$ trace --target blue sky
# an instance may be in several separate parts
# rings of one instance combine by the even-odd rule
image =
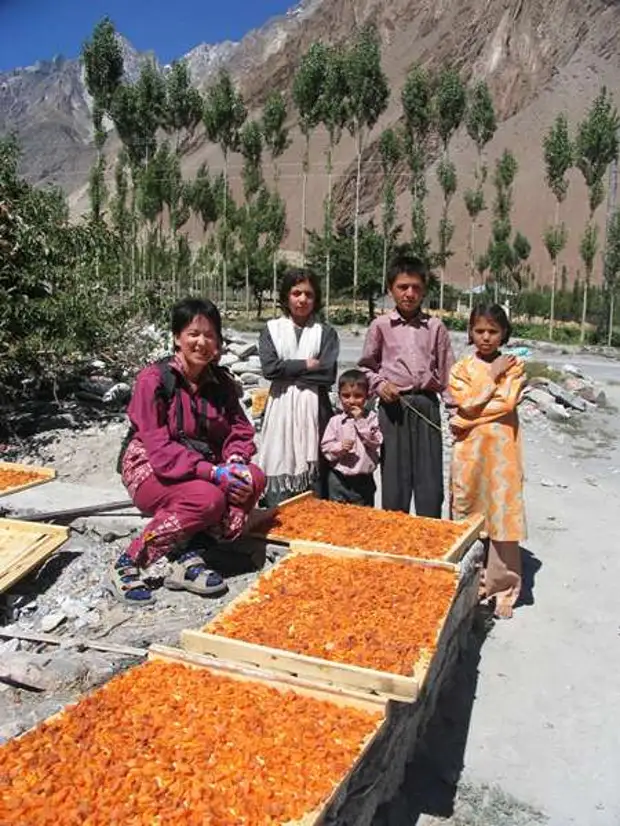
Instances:
[[[282,13],[295,4],[294,0],[152,0],[10,0],[0,0],[0,71],[31,64],[40,59],[48,59],[58,54],[70,57],[78,56],[83,41],[88,38],[96,22],[106,14],[113,20],[118,31],[125,35],[138,50],[154,50],[162,62],[169,62],[202,42],[212,43],[227,39],[238,40],[249,30],[264,23],[271,16]]]

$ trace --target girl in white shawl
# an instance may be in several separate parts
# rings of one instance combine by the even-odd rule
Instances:
[[[272,382],[263,422],[258,463],[267,476],[265,503],[270,508],[286,499],[313,488],[319,496],[325,497],[326,474],[319,448],[322,434],[332,413],[328,392],[336,379],[339,343],[335,328],[319,322],[317,315],[321,306],[320,285],[313,274],[302,268],[287,271],[280,288],[280,305],[284,315],[267,323],[259,338],[259,355],[264,376]]]

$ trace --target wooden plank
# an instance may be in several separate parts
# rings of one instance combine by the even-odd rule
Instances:
[[[317,552],[325,555],[340,556],[347,556],[356,558],[377,559],[385,559],[400,563],[444,570],[456,570],[456,563],[435,559],[427,559],[367,550],[353,547],[338,546],[313,541],[299,540],[290,541],[290,552],[311,553]]]
[[[74,647],[79,649],[84,648],[127,656],[144,657],[148,655],[148,650],[141,648],[119,644],[102,642],[96,639],[82,638],[75,638],[39,632],[9,632],[0,628],[0,638],[21,640],[52,645],[61,645]]]
[[[474,541],[480,536],[484,521],[484,517],[476,514],[461,523],[455,523],[463,526],[463,533],[458,536],[445,554],[437,559],[447,562],[458,562]],[[310,540],[296,539],[271,531],[266,534],[257,533],[252,526],[249,530],[252,536],[268,541],[272,541],[292,546],[294,542],[297,546],[302,543],[308,547],[325,547],[326,543],[321,543]],[[277,508],[282,509],[309,498],[316,498],[313,492],[307,492],[283,502]],[[370,553],[379,554],[386,557],[404,559],[406,555],[398,555],[378,550],[359,549],[353,546],[353,550],[358,550]],[[344,546],[332,545],[337,549],[346,550]],[[261,521],[256,521],[256,525],[260,525]],[[415,521],[415,515],[410,518]],[[408,557],[421,559],[421,557]],[[437,520],[441,521],[451,521],[449,520]],[[263,519],[267,518],[266,514]]]
[[[468,526],[462,536],[458,537],[443,558],[445,561],[454,562],[459,562],[465,553],[469,548],[481,535],[485,520],[484,515],[474,514],[462,523]]]
[[[0,519],[0,593],[8,589],[42,562],[67,540],[69,535],[69,529],[62,526],[45,525],[18,520],[8,519]]]
[[[0,471],[13,471],[29,473],[36,473],[40,478],[31,480],[22,484],[18,484],[0,489],[0,497],[20,491],[25,490],[50,481],[56,477],[56,472],[54,469],[41,466],[27,465],[0,461]]]
[[[282,649],[277,649],[208,633],[200,630],[183,630],[181,634],[181,645],[185,650],[243,663],[263,669],[273,669],[331,685],[348,687],[364,693],[375,694],[386,699],[397,699],[407,702],[414,700],[418,691],[418,684],[414,678],[304,655]]]
[[[253,668],[233,660],[217,659],[209,655],[205,655],[182,649],[152,643],[148,651],[148,659],[182,663],[191,667],[207,668],[215,673],[220,673],[241,681],[256,681],[268,683],[279,690],[286,691],[293,690],[297,693],[346,707],[353,707],[363,711],[375,713],[386,708],[386,700],[377,696],[360,693],[342,687],[313,682],[281,672]]]

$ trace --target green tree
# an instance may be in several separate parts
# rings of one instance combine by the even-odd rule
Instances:
[[[92,114],[95,146],[97,153],[97,160],[91,172],[90,181],[90,189],[91,211],[93,220],[97,222],[101,220],[106,197],[105,177],[105,159],[103,151],[107,136],[104,126],[104,116],[110,111],[113,98],[122,80],[124,68],[122,52],[113,23],[105,16],[95,27],[91,39],[83,44],[81,56],[84,67],[84,76],[86,88],[93,100]]]
[[[325,315],[329,320],[331,291],[331,243],[333,235],[333,205],[332,198],[333,152],[340,139],[347,120],[347,79],[345,63],[346,57],[342,49],[337,46],[327,50],[326,63],[320,107],[320,117],[329,137],[326,152],[327,191],[324,209],[324,234],[326,241],[325,294]]]
[[[175,136],[175,149],[177,153],[183,149],[191,138],[202,119],[203,107],[202,97],[196,88],[192,85],[189,70],[185,61],[174,61],[165,78],[165,105],[163,121],[163,127],[170,137]]]
[[[376,229],[371,221],[366,225],[361,225],[359,233],[359,295],[367,301],[367,317],[370,321],[374,317],[376,299],[381,290],[381,265],[383,254],[383,237]],[[338,227],[332,240],[332,274],[334,290],[344,295],[350,295],[352,291],[354,231],[353,225]],[[325,271],[325,236],[317,232],[309,232],[308,262],[313,271],[324,278]],[[358,316],[353,312],[350,319],[357,323]]]
[[[260,125],[255,121],[248,121],[240,132],[240,151],[244,160],[242,173],[245,201],[240,217],[242,232],[244,259],[245,285],[245,300],[246,312],[249,313],[250,305],[250,261],[258,243],[257,237],[260,231],[258,224],[259,215],[255,208],[255,197],[263,183],[262,164],[263,140]]]
[[[287,105],[283,94],[278,91],[272,91],[268,97],[264,106],[261,125],[264,141],[271,155],[273,170],[274,190],[277,196],[279,192],[280,171],[278,160],[290,145],[289,130],[286,125],[287,115]],[[275,318],[277,307],[277,288],[279,271],[278,264],[278,248],[274,248],[272,270],[272,311]]]
[[[235,88],[229,73],[221,70],[216,81],[207,91],[203,117],[207,137],[211,142],[219,144],[224,159],[223,172],[221,223],[219,236],[222,273],[222,308],[225,313],[227,306],[228,279],[227,275],[228,259],[229,224],[229,192],[228,177],[230,153],[238,151],[240,140],[240,131],[247,117],[247,111],[241,95]]]
[[[609,166],[618,156],[618,131],[620,127],[620,118],[607,89],[603,87],[583,120],[578,127],[575,143],[575,166],[581,171],[588,190],[589,210],[588,220],[580,246],[580,252],[584,264],[585,276],[583,287],[583,301],[581,323],[581,342],[584,343],[588,308],[588,299],[595,257],[598,249],[598,228],[594,223],[594,216],[604,197],[604,180]]]
[[[484,193],[484,187],[487,177],[487,168],[483,158],[484,150],[495,134],[497,127],[496,115],[492,97],[487,84],[483,81],[479,81],[468,91],[465,121],[468,134],[476,146],[476,162],[474,172],[475,188],[466,190],[464,194],[464,201],[470,220],[469,253],[469,270],[470,274],[469,283],[469,310],[473,305],[473,297],[474,279],[476,268],[476,251],[475,236],[476,224],[479,216],[486,208]]]
[[[381,135],[379,147],[383,174],[383,196],[382,219],[383,242],[382,279],[381,291],[385,294],[387,281],[387,266],[397,232],[395,227],[396,221],[396,187],[395,176],[398,165],[402,157],[402,146],[397,132],[391,128],[385,130]]]
[[[301,59],[293,81],[292,94],[294,103],[299,115],[299,126],[304,138],[305,145],[302,166],[303,170],[301,204],[301,243],[302,263],[305,263],[306,237],[307,184],[309,170],[310,156],[310,143],[312,134],[321,120],[323,101],[323,91],[327,61],[327,47],[320,43],[313,43],[309,50]]]
[[[410,188],[412,196],[412,228],[411,253],[429,265],[431,264],[430,245],[427,233],[427,218],[425,201],[427,196],[426,171],[432,127],[432,81],[426,70],[420,66],[414,66],[407,76],[401,95],[401,99],[405,121],[404,142],[405,153],[410,171]]]
[[[507,274],[511,273],[514,260],[513,250],[510,239],[512,231],[511,220],[513,184],[518,170],[518,165],[515,157],[509,150],[505,150],[501,157],[496,163],[493,181],[496,193],[493,208],[493,214],[492,233],[488,251],[489,267],[493,277],[494,285],[495,301],[499,303],[502,284],[505,282]]]
[[[608,315],[607,320],[607,345],[611,347],[613,342],[615,301],[618,284],[618,276],[620,272],[620,210],[615,209],[610,218],[608,226],[607,239],[605,254],[605,288],[607,292]]]
[[[450,68],[446,68],[439,75],[433,102],[435,125],[442,144],[442,156],[437,169],[437,176],[443,195],[443,202],[438,233],[438,253],[437,258],[440,269],[440,310],[444,309],[444,294],[447,264],[452,254],[450,246],[454,231],[454,226],[449,217],[449,207],[457,187],[456,167],[449,157],[449,146],[451,139],[462,123],[466,108],[466,89],[458,73]]]
[[[565,225],[561,221],[560,208],[567,195],[569,182],[566,176],[573,163],[573,146],[569,133],[567,116],[561,112],[556,118],[553,124],[543,140],[543,146],[547,183],[556,200],[554,222],[551,227],[547,227],[544,233],[544,242],[552,264],[551,296],[549,326],[549,338],[553,339],[555,316],[555,301],[557,286],[558,258],[567,243],[567,233]]]
[[[204,162],[199,168],[193,181],[191,202],[193,212],[201,221],[204,233],[206,233],[209,227],[217,221],[218,217],[218,205],[216,199],[212,180],[207,166]]]
[[[355,315],[359,275],[359,226],[362,154],[366,135],[374,127],[382,113],[387,109],[390,93],[388,82],[381,65],[381,50],[380,41],[375,27],[368,25],[361,30],[346,53],[344,63],[344,71],[347,87],[347,126],[355,140],[356,150],[356,188],[354,222],[353,277],[353,310]]]

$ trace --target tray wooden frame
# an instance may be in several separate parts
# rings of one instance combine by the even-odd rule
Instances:
[[[35,479],[23,484],[0,489],[0,498],[4,496],[28,489],[50,481],[56,478],[56,472],[54,469],[41,466],[34,466],[8,462],[0,461],[0,471],[6,471],[10,470],[19,472],[36,473],[41,477],[39,479]]]
[[[253,672],[233,662],[219,661],[174,648],[153,643],[149,648],[148,661],[158,661],[181,664],[194,669],[204,670],[243,682],[256,682],[267,685],[282,692],[290,691],[325,702],[330,702],[340,707],[346,707],[371,713],[382,713],[383,717],[363,743],[357,756],[349,768],[332,790],[316,808],[294,821],[288,821],[281,826],[320,826],[331,809],[339,808],[346,802],[349,785],[365,762],[368,754],[376,740],[386,739],[388,735],[388,712],[386,704],[378,699],[369,698],[334,690],[322,685],[315,685],[264,672]],[[49,724],[60,719],[70,709],[78,705],[80,701],[68,704],[65,708],[45,719],[42,723]],[[26,732],[19,737],[25,736]]]
[[[0,593],[4,592],[36,567],[62,545],[69,538],[69,528],[62,526],[8,519],[0,519]],[[27,544],[17,551],[10,552],[11,537],[17,538],[21,541],[26,540]]]
[[[403,675],[334,661],[261,645],[210,633],[203,628],[199,630],[183,630],[181,634],[181,646],[187,651],[212,657],[242,663],[247,666],[295,675],[302,679],[368,695],[410,703],[415,701],[424,686],[435,652],[423,653],[416,663],[412,663],[411,675]],[[459,570],[454,564],[437,560],[420,560],[409,557],[381,555],[373,552],[327,545],[308,547],[306,543],[294,543],[288,555],[260,577],[268,578],[293,555],[312,555],[319,554],[336,557],[343,556],[376,560],[381,559],[416,567],[448,570],[455,574],[455,590],[447,610],[440,622],[437,630],[435,651],[441,647],[443,633],[458,592],[457,578]],[[258,587],[257,581],[226,606],[216,619],[227,616],[240,605],[254,600]]]
[[[456,538],[448,550],[438,561],[458,563],[472,544],[481,534],[485,521],[483,516],[477,514],[470,517],[462,522],[463,530],[462,534]],[[254,537],[298,547],[313,548],[319,550],[327,546],[345,551],[349,549],[345,546],[340,546],[308,540],[294,539],[272,532],[262,535],[252,531]],[[409,558],[427,562],[432,561],[418,557],[410,557],[403,555],[398,555],[383,551],[369,551],[365,549],[355,549],[366,553],[400,559]],[[283,502],[278,507],[283,509],[309,498],[314,498],[314,493],[306,492]]]

